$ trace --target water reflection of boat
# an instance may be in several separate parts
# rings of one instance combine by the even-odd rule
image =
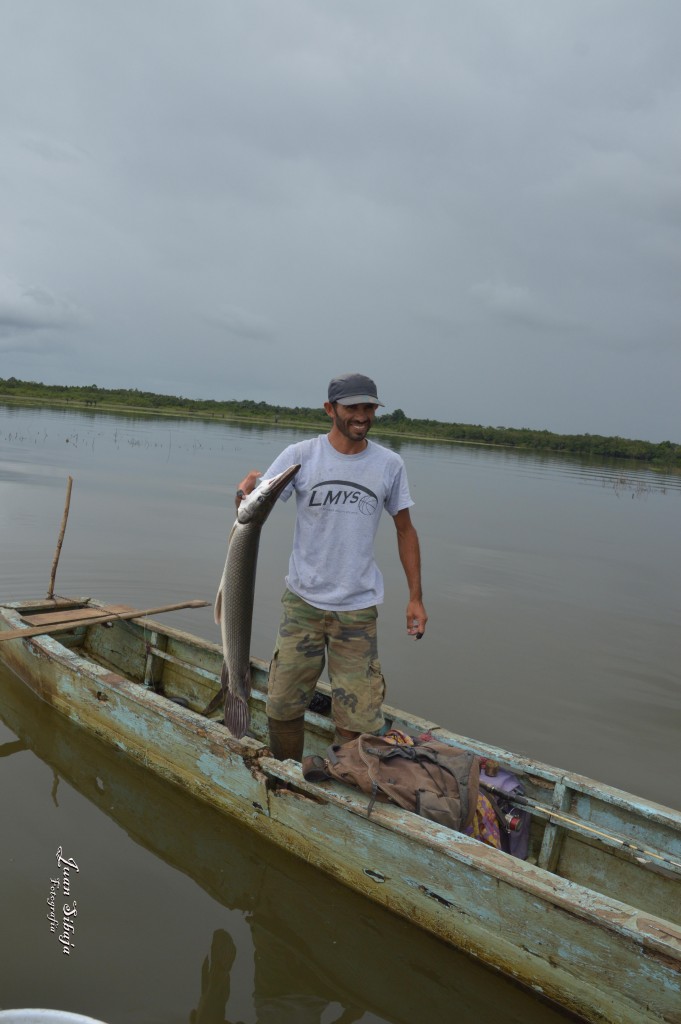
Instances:
[[[518,987],[354,893],[157,776],[52,711],[16,678],[7,674],[0,697],[0,718],[19,739],[0,744],[0,758],[31,749],[53,772],[51,799],[59,802],[61,785],[69,784],[125,830],[135,842],[193,880],[223,907],[243,913],[250,927],[254,959],[254,1004],[256,1019],[298,1024],[328,1019],[331,1003],[342,1007],[342,1015],[331,1019],[352,1022],[370,1011],[382,1020],[405,1024],[421,1019],[426,1006],[439,1020],[449,1020],[455,1005],[458,1020],[497,1020],[502,1006],[504,1024],[549,1024],[560,1016]],[[215,928],[196,987],[196,1007],[190,1017],[191,1024],[223,1024],[231,989],[238,982],[231,976],[241,935]],[[142,955],[126,933],[122,960],[107,964],[107,971],[123,971],[127,958]]]
[[[678,1020],[681,949],[681,814],[587,780],[450,733],[389,708],[394,724],[407,731],[437,729],[439,738],[496,759],[520,776],[525,789],[524,809],[532,812],[531,863],[526,863],[391,806],[377,807],[367,819],[366,800],[337,785],[317,785],[304,781],[298,764],[272,761],[265,746],[264,664],[254,661],[255,690],[251,702],[253,736],[235,742],[221,725],[198,714],[215,693],[222,655],[217,646],[152,622],[116,620],[110,625],[61,623],[57,639],[46,635],[2,641],[0,656],[50,705],[196,796],[454,946],[463,948],[591,1020],[635,1024]],[[56,613],[50,601],[0,607],[0,629],[49,628],[45,620]],[[307,714],[307,751],[320,753],[330,742],[333,727],[322,714]],[[63,603],[58,614],[81,620],[101,606]]]

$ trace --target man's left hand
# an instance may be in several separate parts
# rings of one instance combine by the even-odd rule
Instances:
[[[410,601],[407,607],[406,615],[407,631],[414,639],[421,639],[424,635],[428,618],[424,605],[421,601]]]

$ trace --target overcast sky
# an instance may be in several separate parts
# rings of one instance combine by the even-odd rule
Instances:
[[[356,369],[374,376],[386,408],[443,420],[681,441],[681,4],[675,0],[15,0],[0,0],[0,377],[142,389],[197,398],[249,398],[287,405],[321,405],[330,376]]]

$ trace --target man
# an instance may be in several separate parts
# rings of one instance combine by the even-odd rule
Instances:
[[[296,491],[297,516],[279,633],[270,669],[267,708],[271,751],[276,758],[302,760],[305,713],[324,665],[327,651],[336,742],[345,742],[362,732],[378,733],[384,725],[382,706],[386,688],[377,654],[376,607],[383,600],[383,579],[374,558],[374,542],[381,511],[385,507],[395,522],[399,556],[407,578],[409,597],[406,613],[407,632],[418,639],[424,634],[427,618],[422,599],[419,541],[408,510],[413,505],[401,456],[367,439],[379,402],[375,382],[362,374],[347,374],[331,380],[324,408],[333,423],[328,434],[289,445],[263,475],[269,479],[295,463],[302,467],[280,498],[285,501]],[[254,489],[259,473],[252,470],[239,485],[237,500]]]

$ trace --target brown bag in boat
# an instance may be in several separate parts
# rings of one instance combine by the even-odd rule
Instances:
[[[325,759],[318,756],[305,757],[302,764],[304,777],[312,782],[333,778],[371,795],[367,814],[371,813],[375,800],[389,801],[439,824],[462,832],[472,823],[476,808],[479,789],[479,758],[474,754],[432,739],[414,742],[409,745],[380,736],[362,734],[350,742],[329,747]]]

